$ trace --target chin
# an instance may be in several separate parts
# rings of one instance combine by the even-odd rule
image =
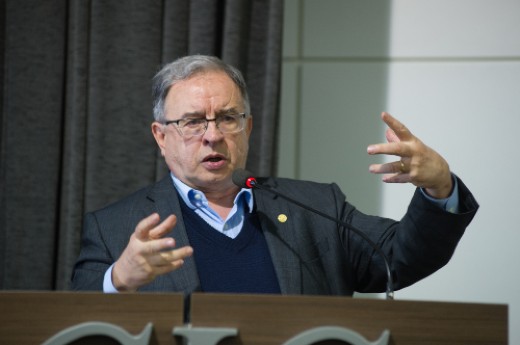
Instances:
[[[200,180],[201,182],[210,183],[221,183],[227,181],[231,181],[232,171],[224,170],[226,171],[210,171],[203,175]]]

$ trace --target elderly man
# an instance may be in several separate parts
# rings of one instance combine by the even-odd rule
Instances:
[[[364,239],[346,227],[297,206],[264,190],[243,189],[233,184],[232,175],[236,169],[245,167],[248,151],[248,141],[253,125],[246,85],[239,71],[214,57],[188,56],[166,65],[154,78],[154,120],[151,130],[171,173],[162,180],[114,204],[85,216],[81,252],[74,270],[72,286],[76,290],[131,291],[213,292],[351,295],[354,291],[367,292],[384,291],[388,280],[387,268],[380,251],[389,259],[394,289],[405,287],[427,276],[447,263],[464,231],[478,209],[478,204],[460,179],[451,173],[447,162],[437,153],[425,145],[391,115],[383,112],[382,119],[388,126],[387,143],[369,145],[368,154],[388,154],[400,157],[395,162],[371,165],[370,172],[384,174],[384,182],[410,182],[418,187],[406,214],[398,221],[363,214],[347,201],[337,185],[268,177],[261,183],[359,230],[380,248],[379,252]]]

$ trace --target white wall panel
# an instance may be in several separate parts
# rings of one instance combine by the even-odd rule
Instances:
[[[297,177],[298,171],[299,147],[298,149],[299,127],[299,95],[300,83],[299,68],[298,64],[284,61],[282,69],[282,81],[281,90],[283,97],[280,108],[280,115],[278,135],[278,152],[277,175],[281,177]]]
[[[300,17],[299,19],[300,11],[299,0],[284,0],[284,15],[283,38],[283,57],[297,57],[299,52],[299,45],[301,36],[299,32],[300,26]]]
[[[300,139],[299,177],[322,182],[337,182],[350,200],[361,210],[373,214],[379,212],[379,199],[381,184],[378,178],[368,172],[369,164],[379,162],[377,157],[369,156],[366,150],[368,145],[379,142],[379,135],[382,124],[379,115],[385,101],[387,72],[386,64],[380,63],[306,63],[302,65],[302,87],[300,118]]]
[[[417,284],[397,293],[398,299],[410,299],[501,303],[510,304],[510,325],[520,325],[520,252],[517,247],[520,237],[518,221],[520,185],[518,174],[520,163],[518,151],[518,131],[520,124],[520,62],[421,63],[392,63],[389,72],[388,109],[393,112],[423,141],[444,155],[454,172],[458,174],[473,192],[482,207],[464,236],[453,258],[448,265],[432,276]],[[398,185],[386,185],[383,189],[383,215],[394,218],[402,215],[409,201],[409,192]],[[518,328],[511,326],[511,345],[520,343]]]
[[[390,56],[395,57],[422,57],[426,58],[441,57],[520,57],[520,27],[519,23],[520,9],[520,1],[513,0],[395,0],[392,2],[392,10],[390,33]]]
[[[303,56],[308,57],[379,57],[388,55],[388,34],[390,10],[390,2],[378,0],[365,0],[361,1],[355,0],[303,0],[303,26],[302,30]]]

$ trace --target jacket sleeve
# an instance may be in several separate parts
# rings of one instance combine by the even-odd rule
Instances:
[[[71,287],[74,290],[81,290],[102,291],[104,275],[107,269],[114,263],[114,259],[110,255],[108,250],[101,235],[99,226],[95,214],[88,212],[85,216],[81,242],[81,251],[73,271]]]
[[[417,189],[413,197],[406,213],[400,221],[364,215],[349,204],[345,202],[342,216],[345,220],[358,229],[362,229],[365,234],[382,249],[388,258],[394,283],[394,289],[404,288],[424,278],[444,266],[451,258],[466,228],[473,218],[479,206],[470,191],[459,178],[459,192],[460,212],[456,214],[448,212],[431,202]],[[373,248],[351,231],[343,230],[341,236],[346,248],[346,254],[354,269],[356,276],[356,285],[355,290],[361,292],[385,292],[387,279],[386,267],[383,259]]]

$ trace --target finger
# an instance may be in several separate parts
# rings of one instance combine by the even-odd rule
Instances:
[[[189,257],[193,254],[193,248],[190,246],[186,246],[184,247],[166,252],[162,252],[161,255],[166,261],[168,261],[172,262],[177,260],[181,260],[185,259]]]
[[[162,237],[168,233],[173,229],[176,224],[178,218],[174,215],[170,215],[162,222],[151,230],[150,230],[149,234],[149,238],[152,239],[157,239]]]
[[[155,240],[148,241],[146,244],[146,247],[143,252],[149,255],[158,254],[162,252],[162,251],[171,250],[175,247],[176,243],[174,239],[170,237],[166,237],[168,238],[163,238]]]
[[[392,129],[396,136],[401,140],[409,140],[413,138],[413,136],[406,126],[399,121],[388,113],[387,112],[383,112],[381,116],[383,121]]]
[[[388,128],[385,132],[385,135],[388,142],[400,142],[400,140],[392,129]]]
[[[193,254],[193,248],[189,246],[186,246],[181,248],[173,250],[163,251],[158,253],[154,256],[149,258],[149,263],[154,266],[160,266],[169,265],[174,262],[178,261],[182,261],[189,257]]]
[[[397,173],[395,174],[387,174],[382,177],[382,181],[386,183],[406,183],[410,182],[410,175],[407,173]]]
[[[156,213],[154,213],[149,216],[141,220],[136,227],[134,233],[137,239],[141,240],[142,241],[147,241],[149,238],[149,233],[151,229],[153,229],[160,220],[160,216]]]
[[[185,261],[183,260],[177,260],[161,266],[158,266],[154,268],[154,272],[156,276],[165,274],[175,270],[178,269],[184,265]]]
[[[376,174],[396,174],[407,173],[406,168],[403,162],[401,161],[397,161],[388,163],[380,164],[373,164],[369,166],[369,172]]]
[[[400,142],[388,142],[390,143],[373,144],[368,146],[367,149],[368,154],[372,155],[379,154],[387,154],[402,157],[409,157],[411,154],[410,150],[407,144]]]

